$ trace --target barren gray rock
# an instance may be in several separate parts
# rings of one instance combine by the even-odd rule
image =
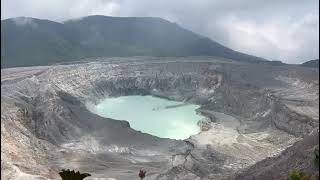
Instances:
[[[265,158],[278,155],[285,149],[308,134],[319,126],[319,70],[292,65],[274,66],[266,64],[254,64],[215,58],[196,57],[180,58],[162,58],[135,57],[131,58],[103,58],[77,64],[36,67],[1,69],[1,176],[6,179],[35,179],[40,178],[59,179],[59,169],[67,168],[89,173],[95,178],[114,178],[123,180],[136,178],[140,168],[147,171],[147,179],[217,179],[226,178],[251,166]],[[133,130],[128,122],[103,118],[90,112],[88,105],[97,103],[104,98],[123,95],[151,95],[174,100],[199,104],[198,112],[208,117],[205,130],[183,141],[159,138]]]
[[[306,136],[303,140],[295,143],[295,144],[284,151],[277,157],[269,158],[257,163],[251,167],[238,174],[231,179],[247,180],[256,179],[262,180],[277,179],[287,179],[289,174],[294,170],[299,170],[309,175],[319,175],[319,168],[314,163],[315,156],[314,153],[314,149],[319,146],[319,130],[315,130],[315,131]]]

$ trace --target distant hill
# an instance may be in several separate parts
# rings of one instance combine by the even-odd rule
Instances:
[[[81,58],[111,56],[214,56],[242,61],[257,62],[265,61],[265,59],[238,52],[224,46],[205,37],[201,36],[183,28],[176,24],[160,18],[142,17],[119,17],[97,16],[90,16],[75,20],[71,20],[61,23],[39,19],[22,17],[3,20],[1,22],[1,67],[29,66],[38,65],[46,65],[61,62],[65,62],[77,60]]]
[[[319,59],[314,59],[316,60],[311,60],[306,62],[302,64],[302,66],[315,68],[319,68]]]

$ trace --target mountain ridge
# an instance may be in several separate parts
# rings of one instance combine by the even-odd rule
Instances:
[[[305,67],[319,68],[319,59],[313,59],[315,60],[310,60],[303,63],[301,65]]]
[[[1,68],[11,67],[41,65],[46,65],[63,62],[67,62],[89,57],[141,56],[177,57],[186,56],[214,56],[242,61],[255,62],[272,62],[262,58],[235,51],[216,42],[208,38],[195,33],[167,20],[155,17],[122,17],[102,16],[91,16],[59,22],[26,17],[22,17],[7,19],[1,21],[1,49],[3,53],[1,64]]]

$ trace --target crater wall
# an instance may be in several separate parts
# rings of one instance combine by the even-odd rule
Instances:
[[[3,176],[17,178],[25,177],[34,178],[41,176],[55,179],[60,168],[73,168],[92,173],[96,177],[115,177],[119,179],[127,179],[133,176],[139,168],[147,168],[150,178],[159,179],[190,178],[212,178],[225,177],[251,165],[267,157],[276,155],[319,126],[319,87],[318,70],[311,70],[307,68],[287,65],[277,66],[216,60],[200,61],[194,58],[174,58],[160,59],[154,58],[150,61],[123,59],[117,61],[106,59],[78,64],[40,67],[1,69],[1,120],[2,168]],[[104,98],[125,95],[150,95],[202,105],[198,112],[208,117],[207,122],[202,123],[204,127],[202,132],[183,141],[163,139],[133,130],[128,122],[109,119],[100,117],[87,110],[86,103],[97,103]]]

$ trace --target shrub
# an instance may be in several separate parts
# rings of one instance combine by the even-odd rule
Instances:
[[[311,180],[311,176],[307,175],[304,173],[300,171],[292,171],[289,176],[289,179],[292,180]]]
[[[315,157],[314,162],[317,167],[319,167],[319,147],[320,146],[316,147],[314,151]]]
[[[141,180],[146,176],[146,171],[140,170],[139,172],[139,176]]]
[[[66,169],[62,169],[61,173],[60,171],[59,174],[61,176],[62,180],[82,180],[86,177],[91,176],[91,175],[87,173],[83,173],[83,174],[78,171],[76,173],[74,170],[70,171],[69,169],[65,170]]]

